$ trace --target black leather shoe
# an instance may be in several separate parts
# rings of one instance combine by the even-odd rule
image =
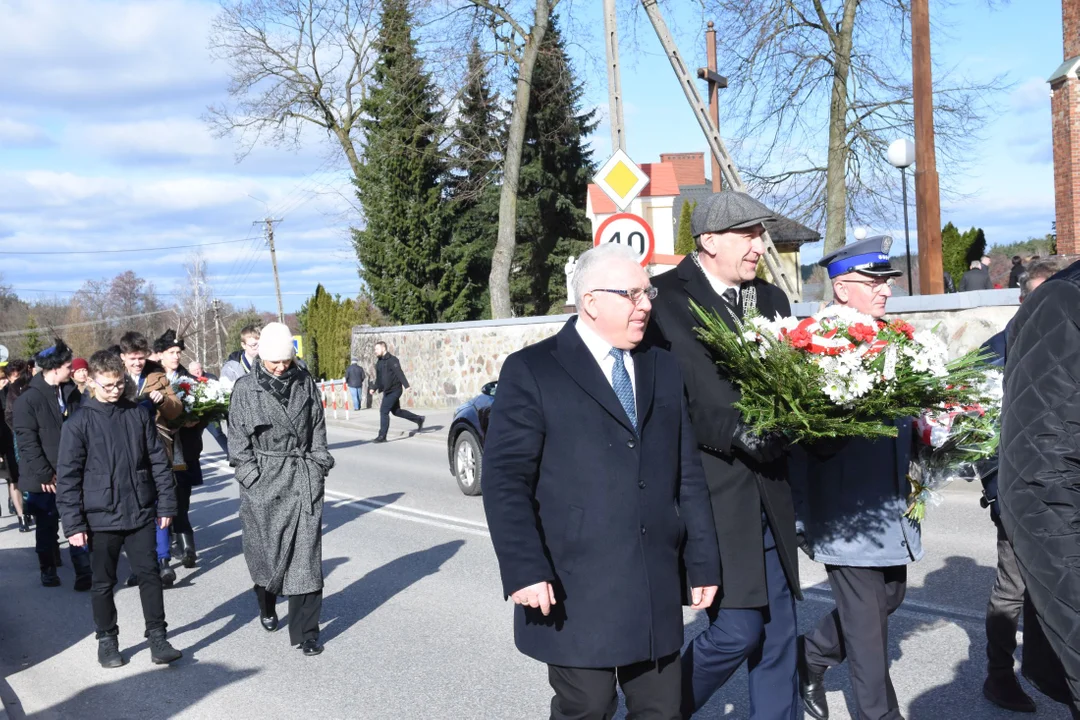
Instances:
[[[19,516],[19,533],[27,533],[32,531],[31,523],[28,516]]]
[[[418,422],[417,433],[422,432],[424,424],[426,420],[426,416],[421,416]]]
[[[190,569],[195,568],[197,558],[194,540],[192,533],[181,533],[179,536],[179,545],[182,557],[181,560],[183,567]]]
[[[804,640],[801,635],[797,641],[797,666],[799,681],[799,692],[804,704],[806,714],[817,720],[828,720],[829,713],[824,685],[824,669],[818,669],[806,662]]]
[[[387,442],[387,438],[380,436],[375,438],[372,442],[375,443],[383,443]]]
[[[170,566],[170,559],[166,558],[159,558],[159,570],[163,587],[171,587],[174,583],[176,579],[176,573]]]
[[[56,587],[61,585],[61,582],[56,571],[56,567],[42,567],[41,569],[40,576],[41,584],[46,587]]]
[[[1030,696],[1025,693],[1016,677],[1012,672],[1006,675],[992,677],[988,676],[983,686],[983,694],[990,702],[1004,709],[1016,712],[1034,713],[1037,709],[1036,705]]]
[[[307,640],[306,640],[299,646],[305,656],[315,656],[321,654],[324,648],[318,641],[317,639],[312,638]]]
[[[275,632],[279,625],[279,620],[276,614],[270,616],[260,617],[260,623],[265,630],[269,632]]]

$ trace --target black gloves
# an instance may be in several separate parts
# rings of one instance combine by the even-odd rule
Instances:
[[[763,435],[757,435],[740,420],[732,438],[732,446],[738,449],[755,461],[761,463],[771,463],[781,458],[786,452],[788,445],[786,438],[780,432],[770,432]]]

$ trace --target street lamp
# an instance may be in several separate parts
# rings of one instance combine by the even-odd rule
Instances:
[[[888,160],[893,166],[900,169],[902,178],[902,193],[904,212],[906,259],[909,290],[909,295],[913,295],[913,282],[912,277],[907,193],[906,176],[906,169],[915,163],[915,150],[914,143],[910,140],[905,138],[897,140],[890,144],[887,154]]]

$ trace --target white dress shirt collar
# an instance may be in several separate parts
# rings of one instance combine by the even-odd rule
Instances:
[[[741,300],[741,285],[732,286],[727,284],[710,273],[702,265],[701,270],[712,288],[718,296],[723,297],[723,293],[730,288],[735,290],[736,305]]]
[[[605,340],[579,316],[575,323],[575,328],[585,345],[600,367],[608,383],[612,384],[612,371],[614,364],[614,358],[609,354],[613,346]],[[630,351],[622,350],[624,365],[630,377],[632,387],[636,394],[636,381],[633,358]]]

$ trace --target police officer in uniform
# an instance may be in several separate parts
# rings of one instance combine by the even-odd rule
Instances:
[[[797,450],[792,457],[790,476],[795,496],[799,524],[805,534],[805,548],[813,560],[825,564],[836,607],[798,641],[799,688],[807,715],[820,720],[829,718],[824,683],[825,671],[847,659],[858,717],[867,720],[903,720],[889,674],[888,617],[900,606],[906,592],[907,564],[922,558],[920,524],[905,517],[910,491],[907,475],[912,437],[912,420],[896,418],[897,438],[870,439],[860,438],[825,442]],[[893,278],[902,274],[888,263],[891,238],[880,236],[850,244],[824,257],[819,264],[826,267],[834,290],[834,302],[878,319],[882,318]]]

